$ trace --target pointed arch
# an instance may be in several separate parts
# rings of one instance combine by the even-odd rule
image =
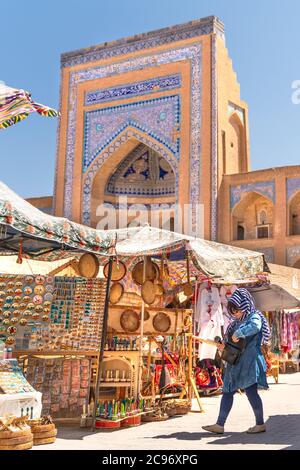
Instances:
[[[91,225],[91,207],[95,201],[92,200],[93,185],[96,183],[99,190],[99,200],[104,201],[104,190],[106,182],[109,177],[124,158],[131,151],[140,143],[147,145],[151,149],[167,160],[173,171],[175,176],[175,200],[178,201],[178,161],[174,155],[160,142],[139,130],[129,126],[118,134],[113,141],[100,152],[84,175],[82,191],[82,222],[87,225]]]
[[[229,117],[229,125],[228,146],[226,166],[226,173],[229,174],[241,173],[242,172],[247,171],[246,144],[245,129],[244,125],[240,117],[237,112],[233,112]]]
[[[232,232],[231,240],[239,240],[242,232],[245,240],[249,239],[264,238],[270,238],[272,237],[274,222],[274,204],[272,200],[265,195],[262,194],[257,191],[252,191],[244,194],[240,201],[233,207],[231,212]],[[262,214],[264,220],[262,221]]]

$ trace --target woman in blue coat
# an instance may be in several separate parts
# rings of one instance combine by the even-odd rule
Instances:
[[[203,429],[210,432],[221,434],[224,432],[224,426],[233,404],[234,395],[238,389],[244,390],[254,413],[256,421],[256,425],[247,430],[248,433],[257,433],[267,431],[264,422],[262,401],[258,393],[258,387],[267,389],[268,387],[266,376],[266,364],[261,351],[261,345],[265,331],[268,327],[261,312],[256,310],[252,296],[246,289],[240,288],[235,291],[228,303],[228,310],[234,320],[229,327],[226,333],[226,337],[231,337],[232,342],[238,342],[240,338],[245,338],[246,342],[245,348],[239,360],[236,365],[231,365],[227,363],[225,371],[223,391],[218,419],[216,424],[209,426],[204,426]],[[224,350],[224,343],[221,343],[219,349]]]

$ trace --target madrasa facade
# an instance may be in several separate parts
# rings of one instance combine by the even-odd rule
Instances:
[[[240,97],[240,86],[225,44],[224,24],[216,17],[208,17],[186,23],[62,54],[61,58],[60,117],[58,129],[54,193],[53,197],[32,198],[28,201],[45,211],[94,227],[111,228],[111,220],[118,227],[135,225],[137,212],[142,220],[165,228],[167,220],[172,231],[178,228],[188,210],[188,232],[208,239],[263,252],[267,261],[300,268],[300,166],[288,166],[250,172],[250,153],[247,104]],[[146,218],[151,214],[155,221]]]

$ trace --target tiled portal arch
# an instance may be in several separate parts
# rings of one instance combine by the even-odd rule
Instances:
[[[86,173],[83,183],[82,198],[82,223],[89,225],[91,220],[91,205],[92,187],[94,179],[96,175],[104,164],[106,163],[116,150],[117,150],[130,139],[134,139],[146,145],[157,152],[158,154],[166,159],[170,165],[175,175],[175,198],[178,203],[178,188],[179,182],[178,161],[174,155],[160,143],[138,130],[131,127],[129,127],[119,134],[117,138],[104,149],[99,154],[95,159],[92,165]]]

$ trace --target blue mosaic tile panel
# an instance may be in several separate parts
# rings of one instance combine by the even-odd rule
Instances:
[[[180,118],[180,99],[178,95],[173,95],[154,99],[121,105],[85,112],[84,144],[83,171],[84,173],[93,162],[100,152],[122,133],[128,127],[134,128],[156,139],[156,141],[163,144],[179,159],[180,151],[180,141],[179,137],[174,139],[174,131],[179,130]]]
[[[181,77],[179,73],[175,75],[153,78],[146,80],[111,88],[107,88],[91,92],[87,92],[85,98],[85,105],[92,105],[104,102],[146,94],[162,91],[174,89],[181,87]]]
[[[272,179],[272,181],[258,182],[251,183],[234,186],[231,186],[230,201],[230,205],[231,209],[239,202],[240,202],[242,198],[246,193],[255,192],[267,197],[274,203],[275,201],[275,183]]]
[[[300,190],[300,177],[294,177],[296,178],[291,178],[287,179],[286,183],[286,187],[287,201],[288,202],[295,193],[299,190]]]

